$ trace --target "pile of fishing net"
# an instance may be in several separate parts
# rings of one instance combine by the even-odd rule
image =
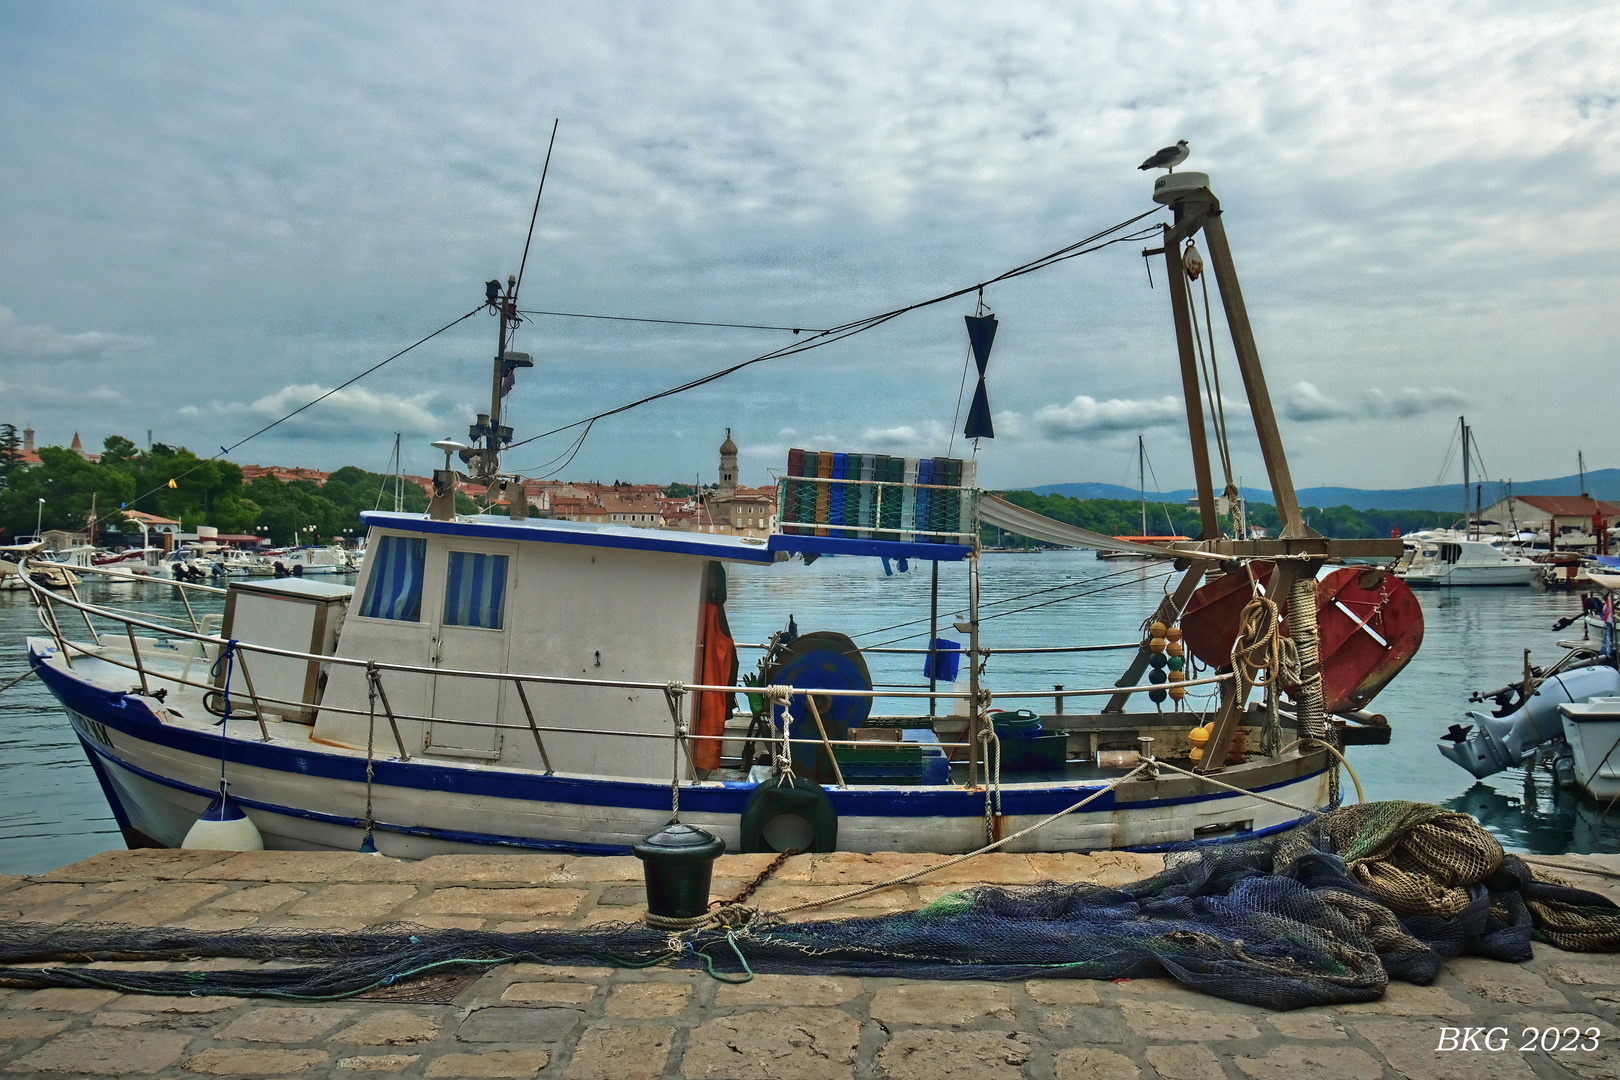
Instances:
[[[1343,807],[1276,837],[1194,848],[1170,854],[1163,872],[1119,889],[1084,883],[966,889],[916,911],[853,919],[784,923],[760,916],[742,928],[707,928],[677,938],[636,924],[509,933],[389,925],[341,935],[266,929],[225,933],[96,925],[0,923],[0,982],[61,986],[102,986],[143,993],[244,995],[319,1000],[348,996],[430,972],[475,970],[521,959],[560,964],[705,965],[715,976],[738,981],[756,971],[945,979],[1114,978],[1168,975],[1209,994],[1277,1010],[1378,998],[1391,978],[1428,984],[1446,960],[1467,953],[1515,963],[1528,959],[1536,939],[1576,951],[1620,951],[1620,908],[1604,897],[1534,872],[1523,860],[1509,855],[1469,816],[1424,804],[1388,802]],[[204,957],[246,958],[269,963],[222,970],[139,970],[84,961],[192,961]]]

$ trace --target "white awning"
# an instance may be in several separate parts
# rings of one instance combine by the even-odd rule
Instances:
[[[1015,505],[997,496],[986,493],[981,498],[979,509],[981,519],[1000,528],[1037,540],[1062,546],[1092,548],[1101,550],[1127,552],[1165,558],[1199,558],[1219,561],[1225,556],[1199,550],[1196,541],[1189,541],[1186,547],[1143,544],[1123,540],[1067,524]]]

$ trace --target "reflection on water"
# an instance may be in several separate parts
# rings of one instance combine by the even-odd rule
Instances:
[[[1577,608],[1576,598],[1523,587],[1431,590],[1418,594],[1427,627],[1419,656],[1371,706],[1391,719],[1390,745],[1353,748],[1349,755],[1369,799],[1431,800],[1475,815],[1511,850],[1545,853],[1620,851],[1620,807],[1606,817],[1602,807],[1555,788],[1546,773],[1507,772],[1480,782],[1439,756],[1434,743],[1466,711],[1469,691],[1492,690],[1520,677],[1526,647],[1542,665],[1562,655],[1555,642],[1579,631],[1551,632],[1552,622]],[[40,872],[121,844],[102,794],[59,708],[37,679],[0,694],[0,872]],[[1135,641],[1141,622],[1173,583],[1166,565],[1100,563],[1087,551],[990,555],[983,558],[983,643],[990,649]],[[924,644],[929,606],[929,566],[923,563],[889,577],[877,559],[824,557],[808,567],[799,563],[729,567],[729,622],[739,642],[763,642],[793,614],[801,631],[836,630],[851,634],[862,646]],[[1109,686],[1118,675],[1128,653],[1047,654],[991,653],[984,678],[992,692]],[[24,671],[23,637],[43,632],[27,596],[0,592],[0,684]],[[166,584],[86,582],[81,591],[92,602],[184,615],[174,589]],[[949,626],[965,604],[966,576],[962,564],[941,565],[940,636],[960,638]],[[869,661],[879,684],[924,685],[918,655],[875,654]],[[925,705],[893,698],[878,703],[879,711],[927,712]],[[1068,711],[1094,711],[1099,699],[1070,699]],[[750,671],[757,653],[742,651],[742,671]],[[1049,711],[1051,699],[1014,704]]]
[[[1547,853],[1578,852],[1583,853],[1620,851],[1620,807],[1611,812],[1608,807],[1569,789],[1559,788],[1545,770],[1534,771],[1513,770],[1500,775],[1501,785],[1495,788],[1481,781],[1443,804],[1446,808],[1470,814],[1482,823],[1508,850]],[[1517,782],[1517,793],[1505,790],[1509,784]]]
[[[29,678],[0,694],[0,873],[37,873],[123,845],[122,838],[83,750],[55,700],[37,678]],[[0,686],[27,671],[25,637],[46,635],[32,602],[24,592],[0,591]],[[186,609],[175,586],[157,582],[110,583],[87,579],[78,589],[86,602],[182,618]],[[221,602],[198,595],[192,600],[198,616],[223,609]],[[82,620],[75,627],[64,618],[64,632],[82,639],[87,635]]]

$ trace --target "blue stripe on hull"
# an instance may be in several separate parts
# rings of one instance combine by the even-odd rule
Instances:
[[[84,738],[80,737],[79,741],[108,803],[110,809],[121,832],[127,832],[131,827],[132,822],[122,800],[111,781],[101,761],[98,751]]]
[[[372,824],[375,831],[430,838],[450,843],[519,848],[537,851],[586,855],[629,855],[631,846],[555,841],[394,824],[379,821]],[[210,799],[217,793],[215,789],[202,788],[162,776],[102,750],[86,745],[99,776],[106,766],[96,758],[101,758],[134,775],[167,788]],[[311,811],[248,798],[233,793],[232,799],[245,808],[360,830],[366,825],[362,819]],[[117,802],[109,786],[108,793],[109,801]]]

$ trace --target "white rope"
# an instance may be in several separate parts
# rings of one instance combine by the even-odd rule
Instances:
[[[1317,809],[1303,807],[1274,798],[1252,790],[1225,783],[1205,774],[1201,774],[1180,768],[1161,760],[1157,763],[1163,768],[1210,784],[1213,786],[1248,796],[1308,815],[1314,815],[1323,812]]]

